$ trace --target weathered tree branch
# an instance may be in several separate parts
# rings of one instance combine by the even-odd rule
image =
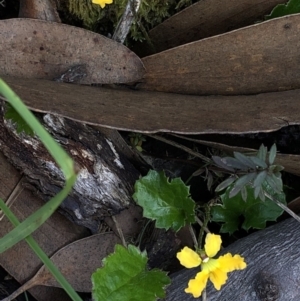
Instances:
[[[300,224],[295,220],[291,218],[268,228],[254,233],[242,239],[222,250],[222,254],[230,252],[232,254],[239,254],[244,257],[247,264],[247,268],[241,271],[235,271],[229,274],[227,283],[218,291],[209,283],[207,293],[207,300],[212,301],[265,301],[269,300],[276,301],[298,301],[300,298],[299,283],[300,263],[300,258],[299,254],[300,244],[299,234]],[[168,288],[166,301],[190,301],[195,300],[192,295],[184,293],[184,290],[187,286],[189,279],[194,278],[199,269],[200,268],[183,270],[173,275],[172,283]]]
[[[104,135],[91,127],[66,119],[48,114],[42,117],[44,125],[52,135],[65,149],[72,157],[80,170],[77,181],[71,193],[66,199],[61,206],[69,218],[78,224],[90,228],[93,232],[97,231],[100,221],[105,217],[122,210],[131,203],[134,183],[140,174],[131,164],[122,153],[118,152],[113,142]],[[64,184],[64,178],[56,164],[37,138],[29,137],[23,133],[17,134],[13,124],[3,118],[3,105],[0,117],[0,149],[18,169],[22,170],[29,182],[45,200],[59,192]]]

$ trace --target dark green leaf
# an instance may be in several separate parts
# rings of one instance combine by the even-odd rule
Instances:
[[[280,165],[272,165],[270,166],[269,167],[269,171],[270,171],[276,175],[276,176],[278,175],[280,171],[284,170],[284,167]]]
[[[259,149],[257,155],[257,157],[264,161],[264,162],[266,161],[267,151],[267,147],[266,147],[262,144]]]
[[[244,186],[241,190],[241,196],[244,202],[245,201],[246,202],[247,201],[247,197],[248,193],[247,192],[247,188],[246,187],[248,186]]]
[[[253,156],[249,157],[252,161],[257,167],[255,168],[259,167],[265,169],[268,167],[266,163],[264,161],[257,157]]]
[[[224,223],[222,224],[220,232],[223,233],[227,233],[232,234],[240,228],[240,213],[234,210],[230,211],[230,205],[228,210],[224,205],[216,205],[211,208],[211,213],[212,215],[211,220],[215,222],[220,222]]]
[[[283,187],[281,178],[277,178],[276,176],[272,174],[273,175],[267,175],[266,180],[266,181],[272,188],[272,189],[278,193],[280,193],[282,191]]]
[[[163,172],[157,172],[151,169],[146,176],[136,181],[135,186],[135,191],[133,198],[143,209],[144,216],[148,218],[156,221],[156,227],[167,229],[172,228],[175,232],[187,224],[195,222],[195,215],[194,210],[195,204],[193,200],[190,198],[189,187],[184,184],[180,178],[172,179],[170,183]]]
[[[272,174],[271,177],[276,185],[278,189],[278,192],[281,192],[283,189],[283,185],[281,177],[281,175],[280,173],[280,177],[278,177],[274,174]]]
[[[276,149],[276,144],[273,144],[270,150],[269,155],[269,163],[271,166],[274,162],[276,157],[277,147]]]
[[[235,172],[234,168],[231,168],[233,167],[227,165],[226,162],[224,162],[222,158],[217,156],[212,156],[212,159],[216,165],[222,168],[232,172]]]
[[[266,19],[266,20],[292,14],[300,13],[300,1],[298,0],[290,0],[286,3],[288,4],[280,4],[275,7],[270,14],[265,17]]]
[[[229,186],[235,181],[236,181],[237,178],[233,176],[231,177],[230,177],[225,180],[218,185],[215,190],[217,192],[221,191]]]
[[[220,205],[212,207],[212,221],[218,222],[222,222],[221,232],[231,234],[240,228],[240,227],[246,230],[253,228],[260,229],[265,228],[267,221],[274,221],[282,214],[283,210],[267,197],[263,203],[259,198],[255,199],[254,194],[254,189],[248,186],[247,187],[247,202],[243,201],[241,193],[232,198],[229,197],[231,187],[229,187],[221,197],[223,204],[221,207]],[[286,204],[284,193],[276,194],[272,188],[268,184],[264,183],[262,187],[266,192],[275,197],[284,204]],[[244,218],[242,222],[240,217]]]
[[[277,174],[281,172],[280,171],[284,170],[284,167],[280,165],[276,165],[276,167],[273,171],[276,176],[278,177]]]
[[[229,196],[231,198],[237,195],[241,190],[241,189],[254,179],[256,175],[256,173],[249,173],[251,174],[247,174],[239,178],[235,183],[230,191]]]
[[[264,171],[259,172],[256,177],[253,183],[253,187],[261,186],[262,184],[265,180],[267,175],[267,171],[264,170]]]
[[[278,188],[270,175],[267,175],[266,180],[267,183],[269,183],[267,184],[271,186],[274,191],[279,192]]]
[[[254,198],[257,199],[257,198],[260,194],[262,189],[261,186],[256,186],[254,189]]]
[[[266,197],[264,193],[264,191],[265,190],[261,189],[258,196],[259,196],[259,198],[263,203],[265,201]]]
[[[103,260],[103,267],[94,272],[92,276],[92,281],[93,287],[92,292],[93,296],[93,300],[98,301],[138,301],[142,300],[147,301],[153,301],[157,300],[157,297],[164,298],[165,294],[164,287],[170,283],[170,280],[166,273],[156,269],[148,271],[147,266],[147,257],[146,253],[141,251],[130,244],[127,249],[120,245],[116,245],[115,252]]]
[[[213,184],[213,180],[214,180],[212,175],[211,172],[208,172],[207,177],[207,187],[210,192],[211,189]]]
[[[17,133],[25,132],[27,135],[34,136],[34,132],[31,128],[27,123],[12,106],[8,103],[6,103],[6,109],[5,116],[4,114],[5,119],[10,120],[15,124]]]
[[[251,169],[256,169],[256,164],[253,163],[251,159],[243,154],[238,152],[234,152],[234,157],[242,163],[249,167]]]
[[[247,170],[248,168],[249,167],[245,164],[241,162],[235,158],[229,157],[224,157],[226,158],[222,158],[222,160],[226,165],[235,169],[242,170]]]

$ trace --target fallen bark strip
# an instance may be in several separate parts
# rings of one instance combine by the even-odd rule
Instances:
[[[300,241],[299,236],[300,224],[291,218],[271,227],[254,233],[242,239],[222,250],[222,254],[229,252],[233,254],[239,254],[244,257],[248,265],[246,269],[241,271],[237,271],[230,273],[227,282],[220,291],[216,291],[211,284],[208,285],[207,294],[208,301],[263,301],[267,300],[278,301],[296,301],[300,300],[299,280],[300,262],[299,250],[300,248]],[[183,270],[173,275],[172,283],[168,288],[166,301],[189,301],[196,300],[191,295],[184,292],[188,282],[200,270],[196,268],[191,270]]]
[[[72,191],[61,206],[69,218],[77,224],[90,228],[93,232],[97,232],[101,220],[124,209],[132,203],[133,185],[140,174],[128,161],[122,153],[118,153],[113,142],[96,130],[88,126],[48,114],[43,117],[45,126],[55,139],[64,147],[74,160],[80,171],[77,181]],[[47,200],[60,191],[64,183],[63,175],[47,151],[36,138],[32,138],[24,134],[17,134],[11,122],[3,119],[3,106],[0,117],[0,149],[11,162],[26,175],[27,180],[35,187],[43,199]]]
[[[67,84],[38,79],[25,79],[9,77],[2,77],[22,99],[30,109],[37,112],[50,113],[85,123],[110,128],[144,133],[169,132],[186,134],[267,132],[277,130],[290,124],[300,124],[299,107],[300,90],[295,90],[254,95],[220,96],[196,96],[157,92],[137,91],[125,89],[118,90],[114,89]]]

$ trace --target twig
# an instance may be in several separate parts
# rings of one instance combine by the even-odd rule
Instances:
[[[300,223],[300,217],[297,215],[291,210],[286,206],[275,198],[266,192],[264,192],[265,196],[272,200],[274,202],[285,211]]]
[[[212,162],[211,161],[210,159],[203,155],[196,152],[189,148],[185,146],[170,140],[157,135],[152,135],[148,134],[146,135],[157,140],[159,140],[166,143],[183,150],[188,153],[194,156],[199,158],[208,163]]]
[[[202,293],[202,301],[207,301],[207,297],[206,290],[205,287]]]
[[[195,216],[195,218],[198,224],[202,227],[203,227],[204,230],[206,233],[211,233],[207,227],[204,227],[202,226],[204,225],[202,221],[200,220],[198,216]]]
[[[6,201],[5,203],[10,209],[10,207],[15,201],[23,190],[25,188],[22,185],[22,184],[24,177],[23,175],[19,181],[18,181],[17,185],[16,185]],[[0,221],[2,220],[5,214],[4,214],[2,210],[0,210]]]
[[[139,9],[141,1],[142,0],[129,0],[125,8],[125,10],[119,22],[113,35],[112,39],[118,42],[123,44],[127,36],[136,15],[136,13]]]
[[[198,244],[194,231],[192,226],[190,224],[189,226],[189,230],[192,237],[194,243],[194,247],[197,248]]]
[[[113,222],[114,222],[120,238],[124,247],[127,248],[127,244],[124,237],[123,232],[119,225],[118,221],[116,220],[115,216],[112,216]]]

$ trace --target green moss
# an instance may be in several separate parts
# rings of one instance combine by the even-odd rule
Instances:
[[[108,33],[112,34],[114,29],[122,15],[127,4],[128,0],[114,0],[113,4],[109,5],[106,5],[104,9],[97,5],[92,4],[91,0],[68,0],[68,8],[69,12],[81,20],[85,28],[107,35]],[[162,22],[167,18],[187,6],[200,0],[142,0],[140,8],[135,21],[131,28],[130,37],[134,40],[145,40],[145,32],[148,32],[152,28]]]
[[[70,13],[74,15],[83,22],[83,26],[88,29],[92,30],[95,26],[95,24],[105,17],[106,13],[106,10],[101,8],[99,5],[94,5],[91,0],[68,0],[68,8]]]

